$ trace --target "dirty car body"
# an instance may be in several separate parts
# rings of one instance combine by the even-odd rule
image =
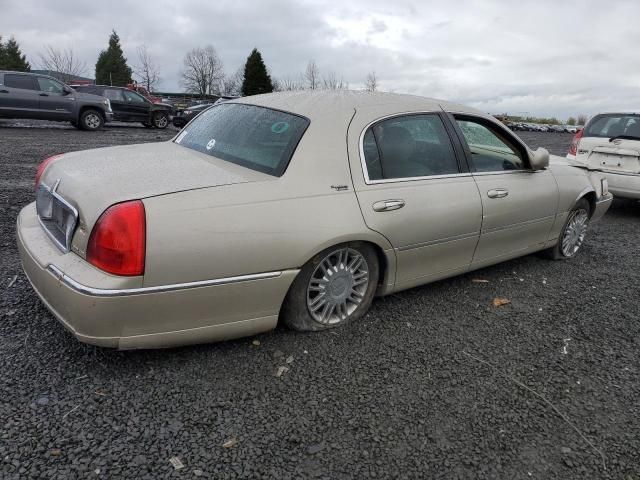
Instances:
[[[273,329],[284,314],[293,326],[302,315],[311,319],[304,329],[315,330],[338,325],[363,313],[373,296],[387,294],[559,245],[578,203],[592,222],[602,216],[612,201],[600,176],[569,166],[565,159],[549,158],[545,151],[533,152],[494,118],[467,107],[415,96],[348,92],[297,92],[256,96],[226,102],[206,110],[170,142],[108,148],[65,154],[41,167],[37,201],[25,207],[18,217],[18,243],[24,269],[34,288],[51,312],[82,342],[118,348],[152,348],[230,339]]]

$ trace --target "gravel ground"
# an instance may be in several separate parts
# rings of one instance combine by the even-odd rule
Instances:
[[[593,227],[580,255],[569,262],[551,262],[533,255],[377,300],[366,318],[345,329],[315,334],[301,334],[281,329],[255,338],[162,351],[118,352],[84,345],[73,339],[43,307],[22,273],[15,244],[15,219],[20,207],[33,200],[33,177],[38,163],[49,154],[92,147],[163,140],[174,132],[113,126],[95,134],[41,123],[26,128],[0,121],[0,245],[0,478],[279,478],[369,478],[640,479],[640,393],[638,349],[640,345],[638,290],[640,283],[640,206],[617,202],[604,219]],[[564,156],[572,135],[524,132],[521,137],[532,146],[544,146]],[[498,308],[491,306],[495,297],[507,297],[512,303]],[[285,364],[290,369],[279,378],[273,374]],[[171,458],[178,458],[184,468],[172,467]]]

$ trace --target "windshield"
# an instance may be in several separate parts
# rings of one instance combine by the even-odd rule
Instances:
[[[309,124],[306,118],[268,108],[236,103],[225,103],[210,108],[199,115],[175,140],[177,144],[254,170],[280,177],[284,172],[297,145]]]
[[[583,137],[605,137],[610,138],[623,136],[635,138],[640,138],[640,115],[634,114],[603,114],[595,117],[590,121],[585,130]]]

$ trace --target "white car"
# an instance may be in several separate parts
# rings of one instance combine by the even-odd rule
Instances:
[[[605,113],[597,115],[590,120],[583,129],[577,132],[572,142],[567,158],[573,165],[601,172],[608,182],[609,190],[614,196],[631,199],[640,199],[640,114],[640,110],[635,112],[621,113]]]

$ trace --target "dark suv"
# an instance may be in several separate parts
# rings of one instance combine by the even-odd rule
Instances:
[[[100,96],[76,92],[70,87],[51,77],[45,75],[6,71],[0,71],[0,118],[33,119],[59,121],[69,121],[76,127],[87,130],[98,130],[107,122],[112,119],[112,112],[109,100]]]
[[[123,87],[119,87],[99,85],[78,85],[73,88],[80,92],[104,96],[110,100],[114,115],[114,120],[126,122],[139,122],[148,127],[152,127],[163,129],[167,127],[171,121],[173,108],[171,105],[159,103],[153,103],[138,93]]]

